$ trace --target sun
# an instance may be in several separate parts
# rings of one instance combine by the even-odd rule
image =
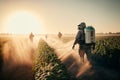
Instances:
[[[43,33],[44,31],[44,30],[41,23],[40,24],[40,19],[39,21],[38,16],[34,15],[29,12],[21,11],[23,12],[16,12],[10,15],[9,14],[9,18],[8,16],[7,19],[5,23],[5,30],[7,33],[20,34],[27,34],[31,32],[36,33]]]

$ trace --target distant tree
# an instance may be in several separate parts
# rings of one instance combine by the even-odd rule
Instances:
[[[116,34],[120,34],[120,32],[116,32]]]
[[[109,34],[112,34],[112,32],[109,32]]]

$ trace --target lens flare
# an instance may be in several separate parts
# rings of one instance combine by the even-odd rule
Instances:
[[[40,20],[37,15],[33,14],[29,12],[22,11],[20,12],[16,12],[12,14],[11,15],[10,13],[8,17],[6,17],[6,21],[4,23],[5,30],[7,33],[18,34],[27,34],[31,32],[36,33],[43,33],[44,31],[43,26],[42,28],[42,24]]]

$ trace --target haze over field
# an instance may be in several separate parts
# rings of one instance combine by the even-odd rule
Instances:
[[[61,40],[63,39],[59,39],[56,37],[50,37],[50,36],[46,39],[44,39],[49,45],[51,47],[54,49],[59,59],[63,62],[66,67],[68,71],[71,76],[75,76],[77,79],[84,80],[89,80],[87,79],[92,80],[112,80],[114,79],[119,80],[119,73],[113,70],[99,65],[100,63],[101,62],[96,62],[97,60],[96,58],[96,61],[93,59],[90,60],[86,58],[88,58],[88,55],[85,54],[84,61],[83,63],[82,60],[78,52],[78,50],[79,46],[77,44],[76,47],[73,51],[72,48],[72,47],[74,40],[71,40],[67,42],[66,43]]]
[[[63,33],[76,33],[77,31],[77,25],[81,22],[85,21],[87,25],[91,25],[95,27],[97,33],[100,32],[119,32],[120,30],[120,22],[119,24],[120,18],[120,4],[120,0],[0,0],[0,33],[8,33],[23,34],[32,32],[35,33],[58,33],[59,31]]]
[[[83,80],[89,80],[86,78],[90,78],[90,80],[115,80],[120,79],[119,74],[119,69],[117,70],[108,69],[107,67],[101,66],[99,60],[98,61],[96,60],[100,58],[102,64],[108,65],[103,62],[110,61],[105,58],[105,60],[99,55],[99,58],[98,56],[94,56],[94,58],[90,60],[88,54],[85,54],[85,62],[83,63],[81,58],[79,54],[78,53],[78,44],[73,51],[72,47],[74,42],[75,36],[78,30],[77,25],[78,25],[82,22],[85,22],[87,26],[92,26],[95,28],[95,32],[97,33],[120,32],[120,0],[0,0],[0,80],[34,80],[34,72],[32,72],[32,71],[34,64],[36,52],[38,48],[38,44],[40,39],[43,39],[49,46],[49,47],[54,49],[55,53],[60,60],[66,67],[68,71],[68,72],[71,76],[72,77]],[[105,36],[114,36],[111,40],[104,42],[105,40],[99,42],[96,52],[98,49],[98,54],[108,55],[107,57],[110,58],[111,62],[113,61],[114,62],[109,64],[116,64],[116,62],[118,66],[114,66],[114,68],[118,67],[120,64],[115,61],[119,60],[120,55],[116,54],[117,55],[111,55],[114,53],[120,52],[119,45],[119,38],[120,34],[114,34],[108,35],[110,34],[104,34],[105,38],[108,38]],[[61,31],[61,38],[59,37],[58,32],[60,33]],[[107,48],[109,53],[110,51],[110,56],[107,54]],[[95,35],[98,36],[102,39],[100,34]],[[111,43],[116,42],[115,45],[111,45],[113,44]],[[8,33],[8,35],[4,35],[4,33]],[[47,50],[44,46],[43,49]],[[105,46],[105,42],[107,45],[109,46]],[[116,36],[115,40],[114,40],[115,35]],[[116,44],[117,48],[115,46]],[[101,53],[99,53],[100,50]],[[103,38],[103,33],[102,36]]]

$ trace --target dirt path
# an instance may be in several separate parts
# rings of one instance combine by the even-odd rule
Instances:
[[[35,45],[34,43],[30,42],[27,38],[23,38],[13,37],[13,38],[4,44],[3,51],[3,63],[2,72],[0,76],[0,79],[3,80],[34,80],[33,74],[32,71],[32,67],[34,59],[34,52],[36,48],[34,45]]]
[[[73,50],[71,49],[73,44],[73,41],[67,42],[69,43],[64,43],[60,40],[56,38],[50,37],[46,40],[47,39],[45,39],[48,44],[53,48],[54,48],[56,53],[61,61],[64,63],[67,68],[69,73],[70,73],[71,77],[72,80],[76,78],[76,80],[118,80],[120,79],[119,75],[120,77],[119,73],[113,70],[108,69],[104,67],[100,66],[93,62],[96,62],[94,61],[89,62],[87,59],[86,54],[85,57],[85,61],[83,64],[78,54],[77,49],[78,51],[78,46],[76,46],[75,50]]]

